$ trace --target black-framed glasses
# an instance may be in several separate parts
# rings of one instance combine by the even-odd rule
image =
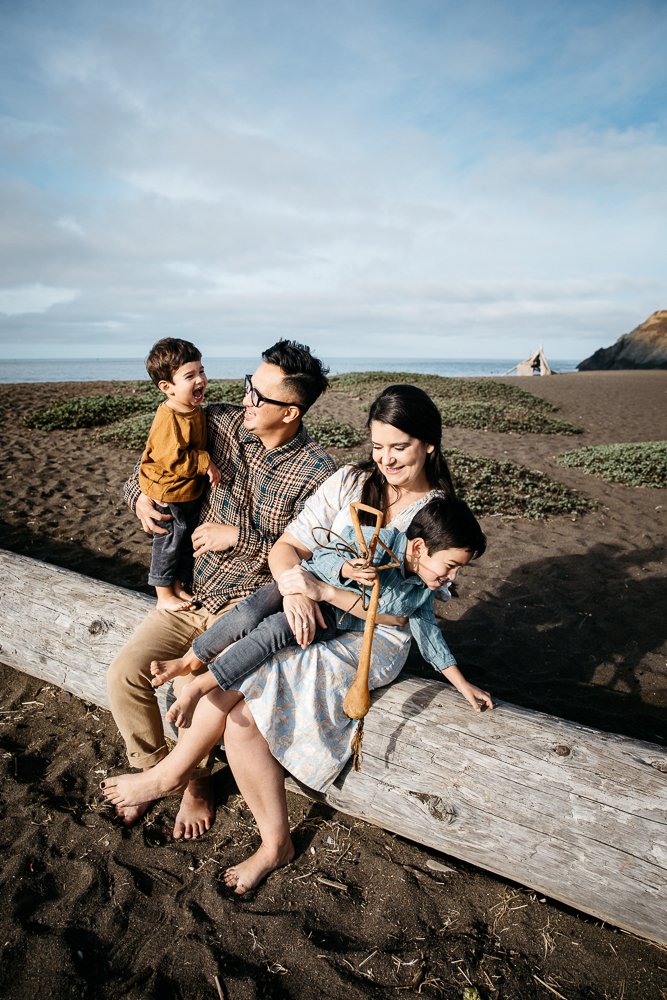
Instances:
[[[262,404],[270,404],[285,407],[296,406],[300,411],[304,412],[308,409],[304,405],[293,401],[289,402],[276,400],[265,396],[254,387],[250,375],[246,374],[244,377],[244,393],[250,397],[253,406],[259,406]]]

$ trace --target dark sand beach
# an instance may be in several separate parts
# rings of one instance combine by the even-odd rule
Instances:
[[[473,986],[481,999],[656,1000],[667,997],[666,951],[500,879],[291,794],[288,799],[298,857],[293,864],[270,877],[250,900],[231,897],[220,878],[225,866],[246,854],[256,842],[253,821],[224,766],[217,774],[218,818],[209,834],[195,843],[174,843],[170,834],[178,800],[166,800],[131,832],[120,828],[101,801],[98,784],[103,775],[126,769],[123,750],[109,714],[1,665],[0,746],[3,780],[0,807],[0,990],[6,998],[194,998],[433,997],[460,998]],[[447,604],[445,632],[467,676],[502,699],[599,728],[664,745],[667,692],[665,661],[665,491],[612,484],[556,463],[558,453],[588,444],[667,439],[667,372],[583,372],[547,378],[507,379],[559,406],[559,415],[584,429],[580,437],[445,429],[445,446],[538,469],[598,502],[591,512],[536,521],[515,517],[485,517],[488,553],[462,576],[456,598]],[[3,452],[1,490],[0,547],[143,591],[151,546],[121,499],[121,488],[137,457],[126,449],[96,442],[90,430],[42,432],[23,427],[25,414],[63,398],[119,391],[116,383],[0,385]],[[358,400],[332,392],[317,405],[317,412],[363,426]],[[409,668],[433,676],[414,656]]]

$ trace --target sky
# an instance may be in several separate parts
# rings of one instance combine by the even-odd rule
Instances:
[[[160,336],[185,336],[210,356],[251,356],[282,337],[298,339],[327,357],[518,358],[542,343],[549,358],[582,359],[667,306],[667,0],[207,0],[0,0],[0,358],[142,357]]]

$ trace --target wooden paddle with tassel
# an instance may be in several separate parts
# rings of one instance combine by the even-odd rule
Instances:
[[[369,675],[373,637],[380,593],[380,577],[378,572],[373,584],[367,610],[361,650],[355,678],[347,693],[344,702],[344,711],[349,718],[359,721],[352,744],[353,766],[356,771],[360,769],[364,719],[370,708]],[[378,539],[384,516],[382,511],[359,502],[351,502],[350,507],[351,518],[362,556],[372,564],[378,543],[392,556],[393,561],[376,568],[380,570],[399,567],[400,565],[393,552]],[[359,511],[367,512],[376,518],[373,534],[369,543],[366,542],[359,519]]]

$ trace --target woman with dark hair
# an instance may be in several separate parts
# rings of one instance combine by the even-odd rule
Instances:
[[[383,391],[370,408],[368,420],[372,449],[370,460],[338,469],[306,502],[304,508],[272,548],[268,562],[284,597],[283,607],[300,649],[284,648],[230,690],[212,692],[197,703],[187,741],[193,764],[224,736],[226,755],[239,789],[256,820],[262,845],[251,857],[228,870],[225,880],[239,895],[255,887],[267,874],[294,858],[284,786],[284,770],[312,789],[323,791],[335,780],[350,756],[356,723],[344,714],[343,701],[356,673],[361,645],[360,632],[344,632],[324,643],[312,643],[317,622],[324,624],[318,603],[306,596],[308,572],[301,568],[327,533],[338,534],[350,524],[350,503],[358,500],[384,511],[384,526],[404,532],[416,514],[432,499],[456,497],[441,445],[441,418],[436,406],[424,391],[411,385],[393,385]],[[388,684],[399,675],[410,649],[410,632],[406,626],[375,625],[369,684],[372,689]],[[151,783],[158,768],[132,777],[123,784],[123,791],[155,799],[174,789]]]

